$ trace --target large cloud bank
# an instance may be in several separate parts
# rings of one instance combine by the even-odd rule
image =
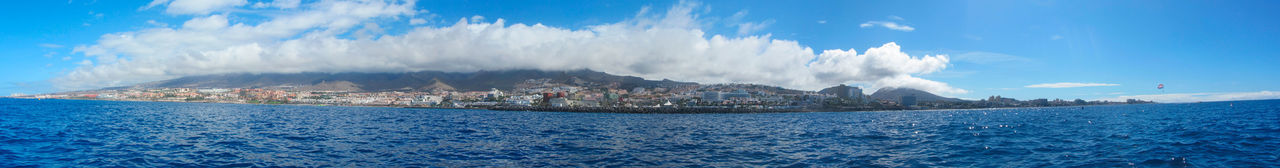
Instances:
[[[74,51],[94,59],[82,62],[82,66],[53,81],[60,88],[69,90],[124,85],[184,76],[229,73],[364,72],[405,72],[431,70],[458,72],[519,69],[563,70],[590,69],[614,74],[709,83],[759,83],[799,89],[814,90],[838,84],[863,84],[873,87],[907,87],[943,94],[958,94],[968,92],[940,82],[919,78],[912,75],[932,73],[946,68],[949,60],[945,55],[912,57],[900,51],[900,46],[892,42],[858,53],[854,50],[825,50],[819,54],[795,41],[774,39],[769,35],[730,37],[704,33],[702,20],[695,14],[699,4],[683,2],[662,13],[652,14],[643,9],[633,18],[615,23],[590,26],[580,29],[561,28],[538,24],[507,23],[501,18],[489,23],[478,19],[460,19],[451,25],[413,27],[402,34],[379,34],[380,24],[401,23],[397,21],[422,20],[424,13],[413,9],[414,2],[362,1],[320,1],[287,6],[233,4],[234,10],[177,8],[181,0],[168,3],[167,13],[197,15],[180,26],[151,28],[103,35],[96,44],[77,46]],[[235,21],[233,11],[256,10],[287,10],[255,24]]]

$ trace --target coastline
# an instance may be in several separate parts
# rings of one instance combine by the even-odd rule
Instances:
[[[481,107],[454,108],[444,107],[404,106],[380,105],[361,105],[339,104],[296,104],[286,103],[280,104],[258,103],[227,102],[219,101],[163,101],[141,100],[119,99],[93,99],[71,98],[47,98],[53,100],[79,100],[102,101],[141,102],[197,103],[237,104],[250,105],[280,105],[313,106],[356,107],[402,108],[411,109],[463,109],[505,111],[561,112],[602,113],[656,114],[701,114],[724,113],[776,113],[799,112],[838,112],[883,111],[902,111],[911,109],[880,109],[876,110],[858,109],[843,109],[835,108],[817,109],[805,108],[783,109],[728,108],[688,108],[666,107],[560,107],[538,106],[503,106]],[[0,97],[0,98],[21,99],[34,99],[34,98]]]
[[[48,98],[45,100],[77,100],[100,101],[136,102],[156,102],[179,103],[200,103],[223,104],[255,105],[271,105],[314,106],[321,107],[325,106],[342,107],[367,107],[390,108],[418,108],[441,109],[484,109],[482,108],[454,108],[432,107],[422,107],[400,106],[390,106],[368,105],[353,105],[317,104],[304,104],[288,103],[280,104],[258,103],[225,102],[223,101],[163,101],[141,100],[119,99],[91,99],[69,98]],[[0,97],[0,99],[36,99],[34,98],[4,97],[3,97]]]
[[[324,104],[300,104],[284,103],[280,104],[262,103],[251,103],[216,101],[163,101],[116,99],[93,99],[71,98],[48,98],[55,100],[79,100],[102,101],[143,102],[199,103],[235,104],[254,105],[279,105],[312,106],[359,107],[423,109],[460,109],[506,111],[551,112],[598,113],[643,114],[738,114],[761,113],[786,113],[809,112],[860,112],[883,111],[905,111],[958,110],[993,109],[1039,108],[1041,107],[1000,107],[978,108],[936,108],[920,109],[898,108],[740,108],[718,107],[562,107],[540,106],[501,106],[457,108],[439,107],[409,106],[379,105]],[[1098,106],[1116,105],[1115,103],[1105,105],[1084,105],[1062,106],[1042,106],[1045,107],[1075,107]],[[11,99],[35,99],[33,98],[7,97],[0,97]]]

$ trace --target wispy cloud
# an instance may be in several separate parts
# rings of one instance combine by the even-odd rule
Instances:
[[[913,27],[893,22],[885,21],[869,21],[859,25],[861,26],[859,27],[866,28],[878,26],[886,28],[893,30],[908,32],[916,30]]]
[[[167,6],[165,12],[170,14],[181,15],[189,14],[194,15],[200,15],[213,13],[216,11],[221,11],[241,6],[247,5],[249,1],[243,0],[155,0],[138,10],[145,10],[162,5]],[[275,6],[282,7],[286,4],[282,3],[273,2],[273,4],[264,6]],[[282,2],[291,0],[278,0]]]
[[[93,11],[89,11],[88,13],[91,17],[92,16],[97,19],[100,19],[104,17],[104,14],[100,13],[97,13]]]
[[[729,22],[738,28],[736,33],[739,35],[747,35],[764,29],[774,23],[776,21],[771,19],[759,22],[755,22],[743,21],[747,14],[748,14],[748,10],[742,10],[729,17],[728,20]]]
[[[60,48],[64,47],[64,46],[56,44],[46,43],[42,43],[37,45],[44,48]]]
[[[410,24],[413,25],[419,25],[427,23],[427,20],[419,18],[414,18],[410,20]]]
[[[824,24],[828,22],[825,20],[818,20],[817,23],[820,24]]]
[[[960,54],[954,56],[954,59],[958,62],[967,62],[979,64],[988,64],[1010,62],[1018,62],[1018,63],[1030,61],[1030,59],[1022,57],[1007,54],[991,52],[974,51]]]
[[[1169,103],[1191,102],[1210,101],[1224,101],[1247,100],[1280,99],[1280,92],[1268,91],[1259,91],[1255,92],[1238,92],[1216,93],[1184,93],[1162,94],[1136,95],[1115,97],[1098,99],[1098,100],[1121,101],[1129,99],[1135,99]]]
[[[968,70],[952,70],[948,71],[943,71],[935,73],[924,75],[921,76],[923,77],[936,78],[965,78],[974,74],[978,74],[978,71]]]
[[[168,23],[158,22],[154,20],[148,20],[146,23],[150,25],[152,25],[158,27],[167,27],[170,25],[166,24]]]
[[[1063,36],[1059,35],[1053,35],[1049,38],[1052,40],[1059,40],[1064,38]]]
[[[253,8],[264,8],[273,7],[283,9],[287,9],[296,8],[301,4],[301,0],[274,0],[271,2],[258,2],[252,5]]]
[[[738,29],[737,33],[740,35],[746,35],[763,30],[764,29],[775,22],[774,20],[765,20],[767,21],[757,22],[749,22],[738,24]]]
[[[1086,87],[1110,86],[1117,86],[1120,84],[1097,83],[1082,83],[1064,82],[1059,83],[1052,83],[1036,84],[1024,86],[1027,88],[1065,88]]]
[[[748,10],[741,10],[737,12],[736,12],[728,18],[728,20],[733,21],[739,21],[743,19],[749,12]],[[642,9],[643,12],[646,9]]]
[[[894,20],[898,20],[900,21],[905,19],[903,18],[895,15],[891,15],[887,17]]]

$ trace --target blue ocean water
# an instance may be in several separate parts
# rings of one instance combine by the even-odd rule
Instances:
[[[105,101],[0,99],[0,167],[96,167],[113,166],[136,167],[263,167],[267,166],[430,167],[634,166],[639,167],[718,166],[987,167],[1280,167],[1280,100],[1199,103],[1040,108],[868,112],[775,113],[765,114],[618,114],[388,108]]]

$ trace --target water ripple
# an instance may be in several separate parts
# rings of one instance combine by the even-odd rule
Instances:
[[[223,104],[0,99],[0,162],[0,167],[359,167],[702,167],[757,167],[1133,167],[1280,167],[1280,112],[1280,100],[1263,101],[1078,107],[890,112],[842,112],[759,114],[608,114],[378,108],[354,107],[274,106]]]

